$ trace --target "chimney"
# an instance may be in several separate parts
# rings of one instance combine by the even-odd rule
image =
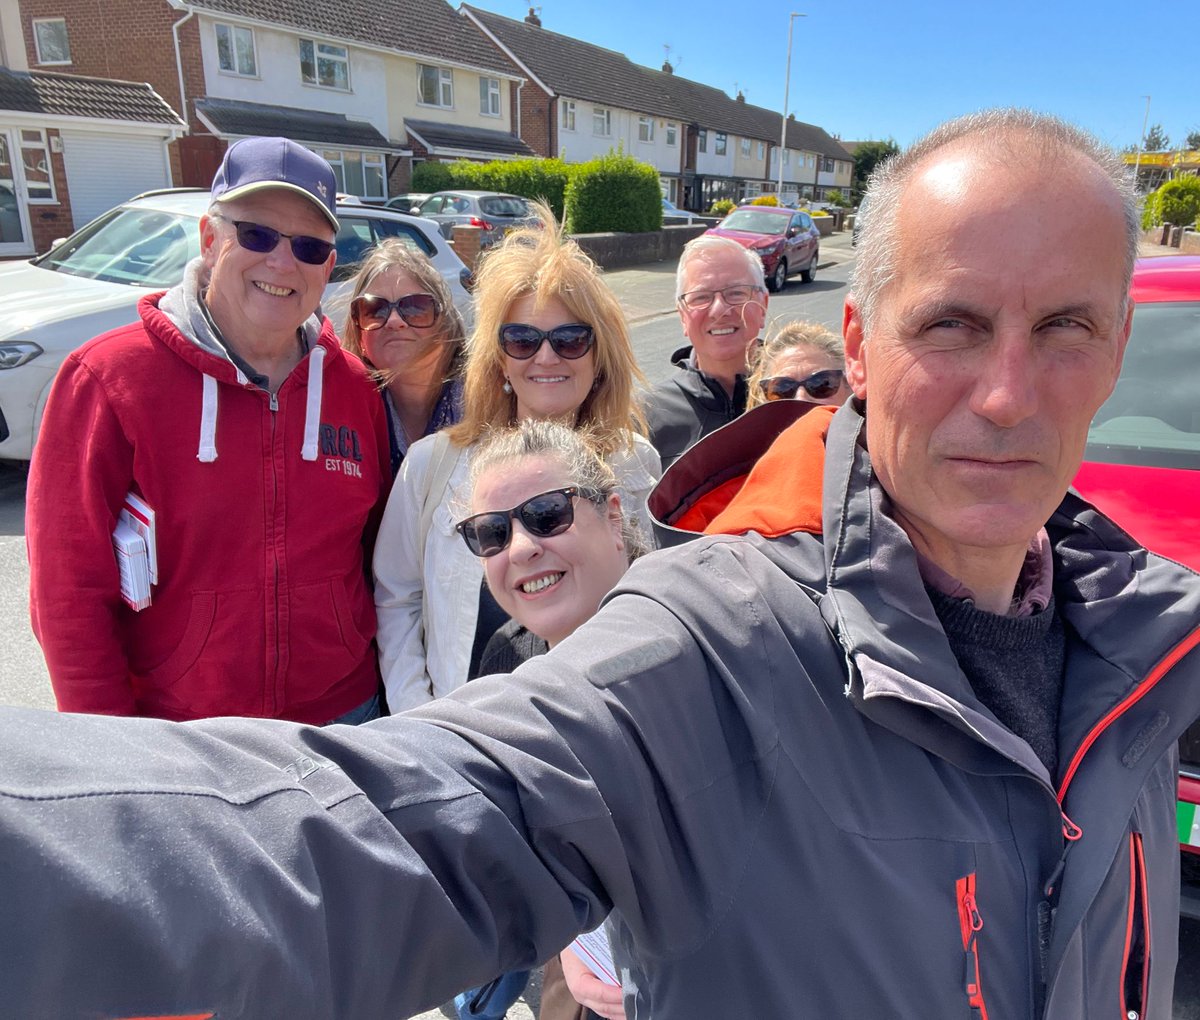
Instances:
[[[795,121],[795,114],[793,113],[789,113],[787,119],[789,121]]]
[[[672,65],[668,60],[664,60],[662,67],[662,71],[668,74],[673,74],[674,69]]]
[[[539,28],[543,26],[537,11],[539,9],[531,6],[524,21],[528,24]]]
[[[745,103],[745,97],[743,91],[739,90],[736,96],[736,101],[740,103]]]

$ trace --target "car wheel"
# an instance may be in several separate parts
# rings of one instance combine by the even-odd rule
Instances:
[[[769,288],[772,292],[777,292],[782,290],[786,284],[787,276],[787,263],[786,258],[780,258],[768,282]]]
[[[808,267],[801,272],[801,277],[803,282],[808,283],[812,282],[815,278],[818,265],[819,251],[814,253]]]

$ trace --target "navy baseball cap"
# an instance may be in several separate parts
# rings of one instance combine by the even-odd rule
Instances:
[[[336,232],[339,227],[335,212],[336,182],[332,169],[328,162],[310,150],[288,139],[280,137],[250,137],[238,141],[229,146],[213,181],[211,195],[212,201],[223,201],[272,188],[283,188],[304,196],[318,208]]]

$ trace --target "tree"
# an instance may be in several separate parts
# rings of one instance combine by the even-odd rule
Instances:
[[[899,152],[899,147],[893,139],[889,138],[885,141],[869,141],[860,143],[857,147],[854,154],[854,174],[858,190],[865,188],[866,181],[879,163]]]
[[[1200,150],[1200,129],[1193,129],[1187,136],[1185,142],[1185,147],[1189,150]]]
[[[1145,137],[1143,147],[1145,151],[1152,152],[1159,152],[1168,150],[1170,145],[1170,140],[1167,134],[1163,130],[1162,125],[1157,123],[1151,126]]]

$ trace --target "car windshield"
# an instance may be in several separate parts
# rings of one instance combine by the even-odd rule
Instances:
[[[723,228],[767,235],[784,235],[790,221],[790,215],[762,210],[746,209],[738,209],[729,214],[720,225]]]
[[[522,217],[529,214],[529,209],[524,199],[512,196],[500,196],[498,197],[484,197],[479,200],[480,209],[486,215],[495,216]]]
[[[1200,333],[1200,302],[1154,302],[1137,305],[1122,372],[1112,395],[1098,411],[1089,431],[1086,459],[1090,461],[1159,467],[1200,469]]]
[[[199,254],[198,217],[141,208],[118,207],[94,221],[33,262],[42,268],[81,277],[154,289],[170,288],[182,279],[186,263]]]

